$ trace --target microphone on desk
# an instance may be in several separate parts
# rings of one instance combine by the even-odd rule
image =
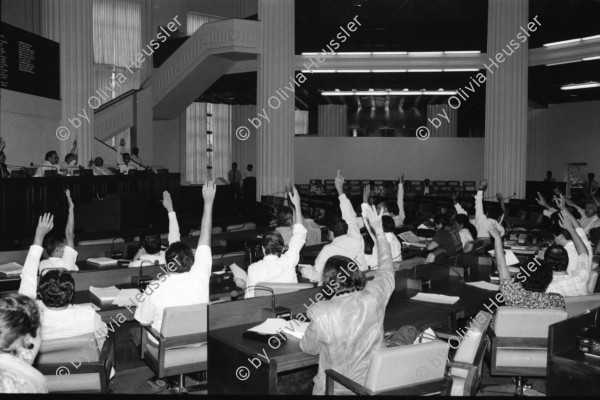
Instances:
[[[155,279],[151,276],[145,276],[141,273],[143,273],[143,267],[144,263],[149,263],[151,266],[154,265],[158,266],[159,264],[158,260],[155,260],[154,263],[150,260],[141,260],[138,277],[132,275],[131,279],[133,285],[143,290],[150,282]]]
[[[118,238],[114,237],[111,243],[111,253],[110,258],[117,259],[122,258],[124,254],[124,253],[123,249],[121,252],[115,252],[115,241],[120,238]],[[123,245],[124,247],[124,243],[123,241]]]
[[[267,291],[271,293],[271,308],[261,308],[261,319],[274,318],[291,319],[291,310],[288,308],[280,306],[276,306],[275,294],[272,288],[264,286],[258,285],[248,287],[242,291],[233,290],[231,293],[232,298],[236,298],[243,294],[245,294],[247,290],[251,289]]]

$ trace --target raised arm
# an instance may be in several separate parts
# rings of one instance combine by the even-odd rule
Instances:
[[[457,199],[458,199],[459,192],[458,191],[454,193],[453,193],[452,197],[454,205],[455,211],[456,209],[457,214],[462,214],[467,215],[467,213],[460,204]]]
[[[168,213],[169,223],[169,228],[168,241],[169,245],[176,242],[180,241],[180,232],[176,214],[174,211],[172,200],[169,192],[164,190],[163,195],[162,206],[166,209]]]
[[[399,210],[399,215],[401,222],[401,224],[404,224],[405,216],[406,218],[404,207],[404,190],[403,186],[404,180],[404,175],[402,174],[398,183],[397,199],[397,203]]]
[[[509,279],[511,278],[510,273],[506,264],[505,255],[503,245],[502,236],[499,230],[493,225],[491,225],[489,230],[490,232],[490,236],[494,238],[494,245],[495,249],[494,251],[500,280]]]
[[[78,144],[76,138],[73,142],[73,144],[72,148],[70,152],[72,154],[77,154],[78,148]]]
[[[339,197],[340,207],[342,213],[342,217],[348,226],[347,236],[357,239],[363,239],[360,233],[360,229],[358,226],[355,212],[350,201],[344,193],[343,188],[344,181],[344,177],[340,175],[338,169],[338,174],[335,179],[335,186]]]
[[[204,245],[210,247],[211,236],[212,230],[212,213],[214,200],[216,192],[216,187],[213,181],[207,181],[203,187],[202,192],[203,197],[204,201],[204,208],[202,221],[201,228],[201,232],[199,240],[198,246]]]
[[[364,290],[368,291],[376,300],[380,304],[385,305],[389,299],[395,287],[395,276],[393,267],[393,263],[390,246],[385,236],[382,223],[382,218],[383,210],[378,214],[374,206],[365,209],[367,229],[371,229],[375,232],[378,257],[378,262],[379,268],[376,270],[374,279],[366,286]]]
[[[477,193],[475,197],[475,204],[476,218],[478,219],[486,216],[483,207],[483,194],[487,188],[487,184],[488,184],[486,179],[485,179],[480,182],[480,185]]]
[[[581,228],[579,224],[571,214],[566,207],[565,197],[561,197],[563,198],[558,199],[557,203],[561,211],[559,215],[559,223],[562,228],[567,230],[572,236],[572,240],[579,255],[584,255],[589,256],[588,251],[583,241],[578,233],[576,232],[577,228]]]
[[[300,256],[299,254],[306,241],[307,230],[303,225],[303,219],[301,211],[301,200],[296,188],[292,186],[292,192],[290,195],[290,200],[294,207],[295,211],[295,223],[293,227],[293,235],[289,243],[287,252],[281,256],[289,259],[291,264],[295,267],[299,261]]]
[[[301,202],[299,194],[296,188],[290,183],[289,197],[289,201],[290,201],[294,208],[295,216],[295,224],[305,225],[302,214],[301,206]]]
[[[19,289],[19,293],[35,300],[37,296],[38,272],[41,257],[43,250],[42,245],[44,238],[53,228],[53,215],[48,213],[40,216],[33,244],[30,248],[21,275],[21,281]]]
[[[75,247],[74,240],[74,204],[71,198],[70,191],[69,189],[66,189],[65,192],[69,207],[67,223],[65,228],[66,246],[73,248]]]

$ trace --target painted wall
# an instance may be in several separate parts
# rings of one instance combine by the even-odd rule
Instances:
[[[483,158],[484,138],[430,138],[424,141],[413,138],[398,137],[394,138],[362,137],[295,137],[295,183],[308,183],[312,178],[333,179],[339,168],[344,176],[349,179],[397,179],[399,173],[404,172],[406,180],[419,180],[427,178],[433,180],[469,180],[478,181],[483,178]]]
[[[600,101],[590,101],[588,102],[580,102],[560,104],[551,104],[548,108],[548,144],[547,169],[552,170],[555,177],[563,181],[567,178],[567,163],[581,162],[588,163],[588,171],[595,172],[597,180],[600,175]]]
[[[60,151],[62,142],[56,137],[56,129],[60,126],[61,112],[61,101],[2,89],[0,93],[1,100],[0,105],[0,135],[6,142],[7,165],[29,166],[31,162],[37,165],[43,163],[45,153],[50,150]],[[66,154],[59,154],[61,161]]]
[[[180,137],[180,117],[172,120],[157,120],[153,121],[153,135],[154,139],[153,144],[154,149],[153,158],[153,164],[163,166],[171,172],[181,172],[180,163],[180,159],[185,159],[185,153],[181,154]],[[141,152],[141,156],[145,159],[145,157]]]

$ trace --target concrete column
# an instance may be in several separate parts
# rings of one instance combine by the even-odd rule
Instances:
[[[285,92],[284,86],[294,85],[293,80],[294,76],[295,28],[295,6],[293,0],[259,0],[258,13],[262,26],[261,53],[258,58],[257,113],[266,114],[268,118],[263,119],[257,133],[257,200],[262,195],[269,195],[284,190],[286,179],[294,177],[294,153],[293,148],[295,113],[295,95]]]

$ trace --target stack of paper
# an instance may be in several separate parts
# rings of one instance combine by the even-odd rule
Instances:
[[[521,263],[515,255],[514,252],[509,250],[505,250],[505,258],[507,266],[515,265]],[[493,249],[488,252],[493,258],[495,254],[494,250]]]
[[[423,240],[416,236],[413,232],[409,231],[401,233],[397,236],[399,237],[405,242],[409,245],[410,245],[414,247],[422,248],[426,247],[426,245],[423,241]]]
[[[99,266],[104,266],[117,265],[118,261],[118,260],[113,259],[105,257],[101,257],[97,258],[88,258],[87,261],[89,263],[95,264]]]
[[[121,289],[113,301],[112,304],[117,306],[122,307],[133,304],[137,306],[138,301],[135,297],[141,292],[137,289]]]
[[[499,290],[499,285],[498,285],[484,281],[479,281],[477,282],[468,282],[465,284],[469,285],[482,289],[486,290],[497,291]]]
[[[23,266],[15,262],[11,262],[6,264],[0,265],[0,273],[1,275],[10,276],[16,276],[20,274],[22,272]]]
[[[461,299],[457,296],[448,296],[439,294],[429,293],[425,293],[421,292],[411,298],[411,299],[421,301],[437,303],[448,304],[454,304]]]
[[[98,287],[90,286],[89,291],[95,296],[102,302],[114,301],[118,295],[120,291],[116,286],[104,287]]]
[[[282,331],[286,334],[301,339],[309,326],[309,322],[304,322],[297,320],[288,321],[280,318],[267,318],[263,323],[247,330],[265,335],[275,335]]]

